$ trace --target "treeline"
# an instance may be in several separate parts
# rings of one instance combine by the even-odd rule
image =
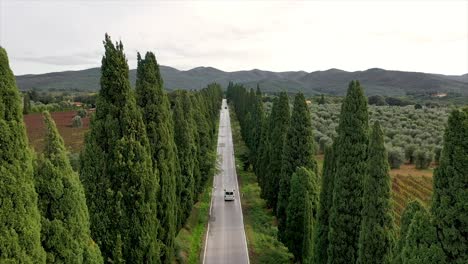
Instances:
[[[202,188],[215,171],[218,112],[221,106],[222,92],[220,85],[213,84],[199,91],[177,91],[168,95],[164,91],[158,64],[153,53],[147,52],[144,57],[138,55],[137,84],[135,90],[131,89],[128,76],[128,66],[122,43],[114,43],[107,34],[104,41],[105,54],[102,59],[100,90],[97,98],[95,115],[91,119],[90,129],[86,136],[84,149],[80,155],[79,174],[72,169],[63,142],[50,115],[45,111],[46,136],[44,153],[34,155],[28,146],[22,115],[21,99],[4,49],[0,49],[0,243],[0,263],[173,263],[175,254],[174,249],[175,236],[184,224]]]
[[[251,153],[244,158],[244,169],[254,169],[268,207],[275,212],[278,222],[278,239],[286,245],[294,255],[298,263],[468,263],[468,211],[466,207],[468,190],[468,109],[454,110],[449,118],[439,165],[434,174],[434,194],[431,208],[427,209],[417,201],[409,203],[403,215],[399,229],[394,225],[391,195],[391,183],[387,153],[384,143],[384,134],[378,120],[370,125],[367,99],[359,82],[352,81],[342,105],[338,126],[332,144],[325,149],[325,158],[322,173],[318,174],[314,154],[316,150],[310,114],[303,95],[299,93],[295,97],[291,114],[288,95],[284,92],[275,97],[270,115],[263,113],[261,91],[246,90],[242,85],[230,83],[227,92],[228,99],[233,104],[241,126],[242,135]]]

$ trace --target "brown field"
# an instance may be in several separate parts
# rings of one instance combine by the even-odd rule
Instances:
[[[83,124],[83,128],[75,128],[71,127],[72,119],[76,114],[76,111],[70,111],[66,112],[54,112],[50,114],[56,123],[59,132],[63,138],[66,146],[71,152],[78,152],[82,149],[85,133],[89,127],[89,117],[82,118]],[[39,152],[43,150],[45,132],[42,114],[38,113],[24,115],[24,119],[30,144],[34,149],[35,151]]]
[[[392,185],[395,216],[397,224],[399,224],[401,215],[407,203],[413,199],[417,199],[424,203],[426,206],[430,206],[433,188],[433,183],[432,179],[433,173],[433,168],[422,170],[416,169],[414,165],[404,164],[398,169],[394,169],[389,172],[392,178]]]

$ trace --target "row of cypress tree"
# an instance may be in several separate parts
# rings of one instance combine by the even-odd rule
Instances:
[[[49,113],[44,113],[46,132],[44,152],[35,158],[28,145],[22,117],[20,96],[4,49],[0,49],[0,143],[2,150],[0,154],[0,262],[27,263],[173,263],[175,236],[185,222],[198,195],[215,169],[217,120],[223,92],[218,84],[212,84],[199,91],[177,91],[168,95],[163,91],[163,82],[155,56],[149,51],[143,58],[138,54],[137,80],[135,90],[131,89],[128,76],[129,70],[122,43],[113,43],[107,33],[104,42],[105,54],[102,60],[100,87],[95,114],[92,118],[80,159],[80,177],[72,170],[63,141]]]
[[[299,93],[295,97],[291,116],[287,93],[281,92],[273,101],[273,105],[270,116],[255,114],[260,111],[256,104],[263,101],[259,89],[255,93],[232,83],[228,86],[228,98],[233,102],[247,146],[254,152],[247,161],[253,167],[267,205],[275,211],[278,221],[278,237],[291,251],[299,263],[464,263],[468,262],[467,231],[467,219],[468,213],[466,208],[468,184],[468,109],[454,111],[449,119],[445,137],[445,143],[440,165],[434,173],[434,195],[430,213],[417,201],[410,203],[403,214],[400,231],[394,224],[391,196],[391,182],[382,129],[377,121],[371,128],[368,123],[367,101],[359,81],[352,81],[342,105],[339,125],[334,143],[326,148],[324,164],[321,177],[319,177],[313,156],[315,151],[309,114],[303,95]],[[261,125],[260,139],[254,138],[253,127]],[[262,116],[264,119],[252,119],[251,116]]]
[[[262,94],[258,86],[256,92],[248,91],[242,86],[230,83],[227,92],[228,99],[233,102],[241,127],[243,137],[250,150],[249,158],[244,161],[251,165],[256,173],[263,197],[276,214],[278,222],[278,237],[294,254],[297,261],[305,261],[312,257],[313,233],[313,228],[318,211],[319,181],[317,170],[317,163],[314,156],[315,146],[312,127],[311,116],[303,93],[298,93],[295,97],[291,114],[288,95],[283,91],[274,101],[271,113],[267,118],[263,112]]]

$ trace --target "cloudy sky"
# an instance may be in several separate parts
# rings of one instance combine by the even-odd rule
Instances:
[[[277,71],[303,70],[308,72],[336,68],[352,71],[377,67],[386,69],[451,74],[455,75],[468,73],[468,1],[459,0],[433,1],[310,1],[147,1],[142,0],[130,1],[102,1],[0,0],[0,43],[9,53],[11,67],[16,75],[23,74],[82,69],[99,66],[103,50],[102,41],[107,31],[114,40],[122,40],[131,68],[135,67],[136,52],[155,51],[159,63],[184,70],[199,66],[212,66],[226,71],[258,69]]]

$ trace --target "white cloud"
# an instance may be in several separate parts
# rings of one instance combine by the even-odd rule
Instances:
[[[114,40],[123,41],[131,67],[135,67],[136,52],[155,51],[160,63],[182,69],[200,66],[211,66],[226,70],[236,70],[257,68],[277,71],[296,70],[310,71],[337,68],[348,70],[362,70],[374,67],[402,70],[455,74],[468,73],[468,1],[285,1],[170,1],[164,2],[142,1],[24,1],[18,2],[0,0],[0,44],[8,50],[12,67],[16,74],[78,69],[100,65],[104,32],[108,32]]]

